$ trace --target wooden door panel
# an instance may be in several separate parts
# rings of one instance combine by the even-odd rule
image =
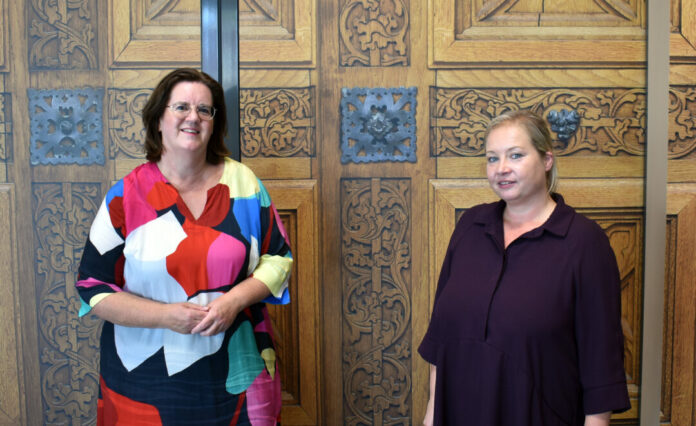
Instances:
[[[696,3],[691,0],[670,0],[671,11],[670,15],[672,27],[670,37],[670,54],[672,63],[687,62],[693,64],[696,57]]]
[[[317,308],[320,304],[318,266],[317,188],[316,180],[304,181],[268,181],[264,183],[274,204],[279,212],[290,238],[294,261],[290,285],[291,303],[285,306],[268,305],[270,315],[278,333],[277,346],[283,389],[283,410],[281,415],[283,424],[294,425],[311,425],[320,424],[321,376],[317,368],[320,358],[318,349],[321,333],[319,325],[319,313]]]
[[[431,21],[429,60],[431,67],[471,67],[485,64],[499,66],[508,63],[516,67],[525,67],[536,64],[581,63],[637,63],[645,61],[645,2],[621,0],[583,0],[568,2],[541,1],[533,2],[510,0],[429,0],[429,14]]]
[[[312,163],[316,157],[316,89],[307,70],[267,70],[242,70],[240,78],[240,118],[241,136],[240,147],[242,162],[251,167],[259,177],[275,179],[307,179],[312,177]]]
[[[14,184],[0,184],[0,219],[0,251],[0,325],[0,340],[2,344],[0,348],[0,374],[2,378],[2,389],[0,393],[0,424],[23,424],[26,420],[24,416],[25,402],[23,398],[24,365],[22,353],[22,335],[18,295],[18,274],[16,258],[17,236],[15,231],[14,214],[16,206],[14,202]]]
[[[42,407],[42,416],[44,422],[66,423],[74,419],[82,423],[93,423],[96,419],[96,404],[99,375],[99,338],[102,322],[97,316],[89,315],[82,319],[78,318],[80,303],[75,286],[76,273],[92,219],[96,213],[103,197],[102,186],[99,182],[60,182],[55,175],[53,180],[45,182],[35,178],[31,188],[33,210],[30,217],[34,227],[33,241],[35,265],[34,279],[36,296],[37,346],[40,357],[36,362],[41,376],[40,391],[43,398],[42,405],[32,401],[26,401],[31,409]]]
[[[200,64],[200,2],[195,0],[148,2],[136,0],[107,0],[107,6],[109,22],[108,43],[109,68],[151,67],[156,65],[172,67],[183,66],[196,66]]]
[[[580,88],[555,87],[548,81],[546,88],[528,87],[527,81],[546,76],[550,72],[533,70],[519,76],[514,86],[502,87],[507,80],[494,75],[475,83],[474,89],[465,83],[466,73],[450,72],[447,80],[430,89],[431,156],[437,157],[439,178],[485,177],[484,163],[480,161],[484,148],[482,139],[487,123],[496,115],[508,109],[531,109],[545,117],[551,124],[560,173],[564,177],[643,177],[644,153],[645,90],[641,85],[634,88],[612,87],[588,87],[586,80]],[[553,119],[552,114],[575,114],[574,121],[561,122]],[[644,83],[639,80],[628,80],[623,83]],[[618,80],[620,76],[614,73],[614,78]]]
[[[296,0],[292,2],[276,0],[262,2],[258,1],[243,0],[239,2],[240,36],[240,62],[243,67],[267,67],[280,64],[282,68],[295,67],[310,68],[315,65],[316,57],[316,14],[317,2],[313,0]]]
[[[47,2],[27,1],[23,16],[16,21],[25,32],[29,43],[27,55],[29,60],[30,70],[79,70],[98,69],[100,65],[98,49],[98,41],[95,30],[100,27],[103,14],[102,5],[96,0],[84,0],[79,2]],[[17,40],[12,45],[19,47],[25,44]],[[18,59],[19,51],[13,59]]]
[[[390,417],[418,423],[427,399],[427,368],[414,350],[424,333],[442,253],[459,214],[470,206],[496,198],[485,184],[479,132],[503,105],[529,106],[545,113],[562,110],[579,112],[579,129],[558,146],[562,195],[606,230],[621,266],[627,366],[633,409],[619,417],[629,424],[637,419],[640,378],[642,247],[642,185],[644,162],[646,1],[642,0],[449,0],[364,2],[355,0],[240,0],[242,160],[263,179],[292,240],[295,259],[290,306],[270,308],[277,331],[284,388],[283,424],[387,423]],[[12,249],[0,249],[0,272],[12,271],[15,297],[20,274],[30,281],[29,302],[13,314],[31,329],[22,351],[0,354],[2,373],[17,371],[19,406],[13,392],[0,394],[0,423],[15,416],[14,406],[30,420],[8,423],[94,422],[92,403],[96,396],[97,321],[75,320],[76,300],[71,285],[85,230],[73,219],[89,217],[102,189],[143,161],[140,111],[153,86],[174,66],[200,66],[199,0],[46,2],[0,0],[0,213],[0,229],[23,229],[28,235],[12,235]],[[694,423],[696,395],[693,391],[696,289],[694,265],[694,187],[671,184],[667,225],[668,251],[662,420],[676,425]],[[104,87],[104,166],[29,166],[29,120],[10,116],[13,110],[26,114],[26,89]],[[418,87],[417,158],[415,163],[341,164],[340,94],[343,87],[390,88],[400,86]],[[696,0],[672,0],[669,182],[695,182],[694,147],[696,36]],[[375,266],[393,243],[410,247],[387,265]],[[404,300],[373,311],[349,303],[372,303],[373,294],[380,300]],[[11,313],[9,298],[1,298],[2,314]],[[384,232],[365,237],[361,232],[373,227]],[[24,258],[51,266],[45,271]],[[19,348],[23,333],[14,333]],[[354,298],[354,289],[368,291]]]
[[[671,83],[669,93],[670,98],[669,111],[668,167],[668,181],[673,182],[691,182],[696,181],[696,168],[693,163],[696,156],[696,102],[696,89],[694,85],[696,81],[694,77],[696,70],[695,66],[683,66],[679,71],[673,70],[673,75],[683,71],[684,75],[676,75]]]
[[[11,93],[5,93],[2,83],[0,86],[0,182],[7,182],[7,162],[12,159],[12,146],[11,142],[12,138],[12,120]]]
[[[679,425],[692,425],[696,420],[696,396],[693,385],[693,380],[696,375],[696,354],[693,343],[696,339],[696,332],[694,326],[696,319],[696,260],[696,184],[669,184],[667,196],[667,234],[665,276],[665,313],[663,333],[663,358],[661,420],[664,424]]]
[[[138,0],[108,0],[109,30],[109,64],[111,68],[200,66],[200,1],[192,0],[145,2]],[[310,0],[299,0],[288,2],[278,0],[265,2],[239,1],[240,61],[242,67],[263,67],[280,64],[284,67],[313,67],[315,63],[316,45],[315,27],[316,3]]]
[[[614,416],[613,418],[637,422],[639,410],[640,380],[640,362],[642,326],[642,279],[643,221],[643,179],[586,180],[582,179],[562,179],[559,189],[568,205],[597,222],[605,231],[616,255],[621,277],[622,313],[622,323],[625,339],[624,346],[625,366],[632,408],[628,411]],[[458,219],[465,210],[483,202],[492,202],[498,200],[485,179],[435,179],[430,181],[429,202],[431,209],[429,226],[430,232],[430,300],[434,299],[439,269],[443,262],[449,239]]]
[[[5,5],[6,0],[0,0],[0,72],[7,72],[7,60],[8,52],[7,39],[8,41],[7,9]]]

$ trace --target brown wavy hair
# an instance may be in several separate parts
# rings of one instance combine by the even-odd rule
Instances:
[[[213,100],[213,106],[216,110],[215,116],[213,120],[213,130],[207,145],[206,156],[206,161],[211,164],[219,164],[230,154],[224,143],[224,138],[227,132],[226,109],[224,98],[224,91],[221,85],[206,73],[192,68],[179,68],[169,73],[157,84],[142,111],[142,119],[145,130],[145,137],[144,150],[148,161],[156,162],[160,160],[163,152],[162,136],[159,130],[159,124],[169,101],[172,90],[180,82],[199,82],[208,87],[211,92]]]

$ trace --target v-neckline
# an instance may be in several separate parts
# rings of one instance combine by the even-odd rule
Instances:
[[[164,182],[174,190],[176,194],[176,203],[182,215],[194,223],[197,223],[203,219],[208,211],[211,197],[211,191],[221,183],[225,172],[226,164],[226,160],[222,165],[222,169],[218,178],[216,179],[214,184],[205,190],[205,194],[206,198],[200,214],[196,218],[193,214],[189,206],[181,195],[180,191],[176,187],[164,174],[157,164],[155,163],[156,168]]]

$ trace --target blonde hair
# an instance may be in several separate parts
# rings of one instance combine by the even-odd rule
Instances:
[[[503,113],[492,119],[488,126],[484,135],[484,142],[487,142],[489,134],[495,129],[507,125],[517,124],[527,133],[534,147],[542,158],[549,152],[553,153],[552,140],[550,130],[546,121],[534,112],[527,110],[518,110]],[[546,186],[549,193],[555,192],[558,182],[558,173],[555,158],[553,156],[551,169],[546,172]]]

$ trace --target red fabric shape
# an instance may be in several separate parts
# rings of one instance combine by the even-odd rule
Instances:
[[[125,425],[146,425],[161,424],[161,419],[158,411],[154,406],[136,401],[119,394],[109,389],[105,384],[103,378],[100,377],[100,385],[102,396],[98,403],[98,426]]]
[[[219,184],[209,189],[207,193],[207,198],[206,205],[203,212],[195,222],[202,226],[214,227],[220,224],[228,214],[230,206],[229,197],[230,199],[229,189],[226,185]]]
[[[242,392],[239,396],[237,406],[233,417],[230,423],[230,426],[236,426],[242,410],[246,397],[246,392]]]
[[[183,223],[182,227],[187,236],[184,240],[180,242],[175,252],[168,256],[166,261],[169,274],[179,283],[189,297],[193,296],[199,291],[209,289],[208,281],[207,262],[208,251],[212,243],[221,233],[207,227],[202,227],[187,220]]]
[[[123,288],[125,284],[124,274],[125,256],[120,256],[115,265],[114,276],[114,284],[122,288]]]
[[[178,193],[174,187],[164,182],[159,181],[154,183],[152,188],[147,195],[147,202],[156,210],[162,210],[175,204],[179,196]]]
[[[123,206],[123,197],[114,197],[110,202],[108,206],[109,215],[112,223],[115,229],[120,229],[122,235],[126,235],[125,232],[125,214]]]
[[[275,215],[271,213],[270,215],[269,213],[269,225],[267,231],[265,232],[265,236],[260,250],[260,254],[262,255],[268,252],[268,249],[270,245],[270,241],[275,220]]]

